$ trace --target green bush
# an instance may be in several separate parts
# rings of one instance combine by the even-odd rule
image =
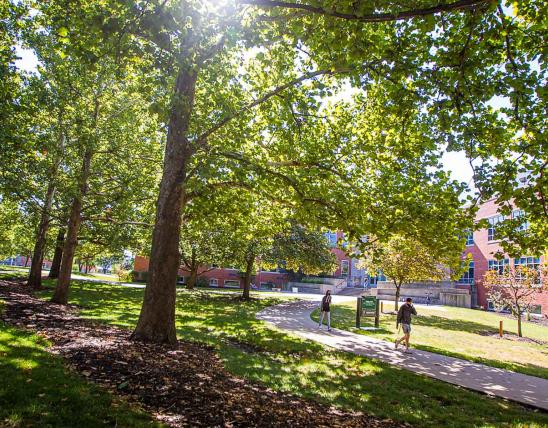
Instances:
[[[207,287],[209,286],[209,282],[208,278],[203,276],[199,276],[196,280],[196,284],[194,284],[198,287]]]

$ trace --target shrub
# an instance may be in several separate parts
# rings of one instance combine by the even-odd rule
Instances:
[[[208,287],[209,285],[209,281],[206,277],[202,276],[200,276],[196,279],[196,283],[195,286],[200,287]]]

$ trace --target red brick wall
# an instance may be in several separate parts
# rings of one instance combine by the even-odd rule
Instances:
[[[337,260],[337,270],[333,273],[335,277],[336,276],[342,276],[342,261],[347,259],[349,265],[348,272],[348,277],[352,276],[351,275],[351,271],[352,267],[351,258],[346,253],[346,252],[338,248],[332,248],[331,251],[336,256]],[[337,235],[337,240],[344,240],[344,233],[338,230]]]
[[[238,271],[233,269],[215,269],[205,272],[208,268],[204,268],[199,271],[199,275],[209,279],[216,278],[220,287],[224,287],[224,281],[231,280],[239,281],[243,288],[243,282]],[[289,281],[288,275],[276,272],[259,272],[252,278],[252,282],[259,286],[261,282],[266,283],[270,282],[278,286],[282,286]],[[350,276],[352,267],[351,258],[342,250],[338,248],[332,248],[331,251],[337,258],[337,268],[335,272],[330,274],[337,276],[341,276],[341,266],[343,260],[347,260],[349,265],[348,272],[348,276]],[[134,270],[140,272],[146,272],[149,268],[149,262],[148,258],[141,256],[136,256],[134,262]],[[188,276],[188,272],[183,269],[179,269],[179,276]],[[338,231],[337,234],[337,239],[343,239],[343,232]]]
[[[488,233],[487,229],[482,229],[474,232],[474,245],[466,248],[465,254],[469,253],[472,255],[475,266],[474,275],[474,281],[477,287],[478,305],[487,309],[487,298],[484,286],[482,281],[485,273],[488,269],[488,260],[494,260],[497,252],[504,254],[504,258],[509,258],[510,267],[514,265],[514,260],[503,252],[500,241],[488,241]],[[494,200],[491,200],[481,205],[476,216],[476,220],[485,219],[494,216],[498,214],[497,210],[498,208]],[[544,292],[538,294],[535,299],[535,304],[541,305],[542,314],[548,314],[548,293]],[[532,256],[529,254],[523,254],[523,256]],[[544,258],[541,257],[541,263]]]
[[[243,280],[238,270],[225,268],[216,268],[208,271],[206,267],[202,267],[199,271],[198,275],[209,279],[217,279],[217,283],[219,287],[225,287],[225,281],[238,281],[240,286],[243,287]],[[285,274],[277,272],[259,272],[252,277],[252,282],[258,286],[259,286],[260,282],[270,282],[277,286],[282,286],[288,282],[288,276]],[[149,270],[149,261],[147,258],[140,256],[136,256],[134,263],[134,271],[145,272]],[[181,268],[178,273],[181,276],[188,276],[189,272]]]

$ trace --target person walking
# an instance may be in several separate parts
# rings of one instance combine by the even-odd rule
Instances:
[[[410,353],[409,348],[409,344],[411,329],[411,323],[412,315],[417,316],[417,313],[412,303],[412,299],[407,297],[406,303],[401,306],[398,312],[397,317],[397,323],[396,327],[398,327],[401,323],[404,335],[400,339],[396,339],[395,344],[395,348],[397,349],[399,344],[404,341],[406,349],[405,353]]]
[[[332,297],[331,296],[331,291],[327,290],[325,295],[323,297],[321,303],[321,310],[319,323],[318,328],[321,329],[324,316],[326,317],[326,321],[328,329],[326,330],[331,331],[330,322],[330,306]]]

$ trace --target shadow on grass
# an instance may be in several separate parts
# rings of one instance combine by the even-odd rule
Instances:
[[[54,357],[45,351],[46,342],[34,335],[5,325],[0,322],[0,398],[0,426],[44,426],[67,427],[125,426],[140,427],[159,426],[146,414],[130,409],[128,405],[119,401],[114,401],[112,396],[69,372],[64,368],[60,358]]]
[[[329,350],[315,342],[306,341],[270,328],[263,322],[256,319],[256,312],[281,301],[276,297],[243,302],[232,294],[211,292],[179,290],[176,319],[179,338],[208,344],[216,348],[227,369],[234,374],[250,380],[260,382],[273,389],[292,393],[332,405],[408,422],[418,426],[432,427],[447,426],[496,426],[520,424],[527,426],[545,426],[548,422],[547,416],[503,400],[487,398],[482,395],[362,357]],[[82,316],[108,323],[133,327],[138,317],[144,290],[87,282],[75,282],[72,287],[71,302],[82,306]]]

